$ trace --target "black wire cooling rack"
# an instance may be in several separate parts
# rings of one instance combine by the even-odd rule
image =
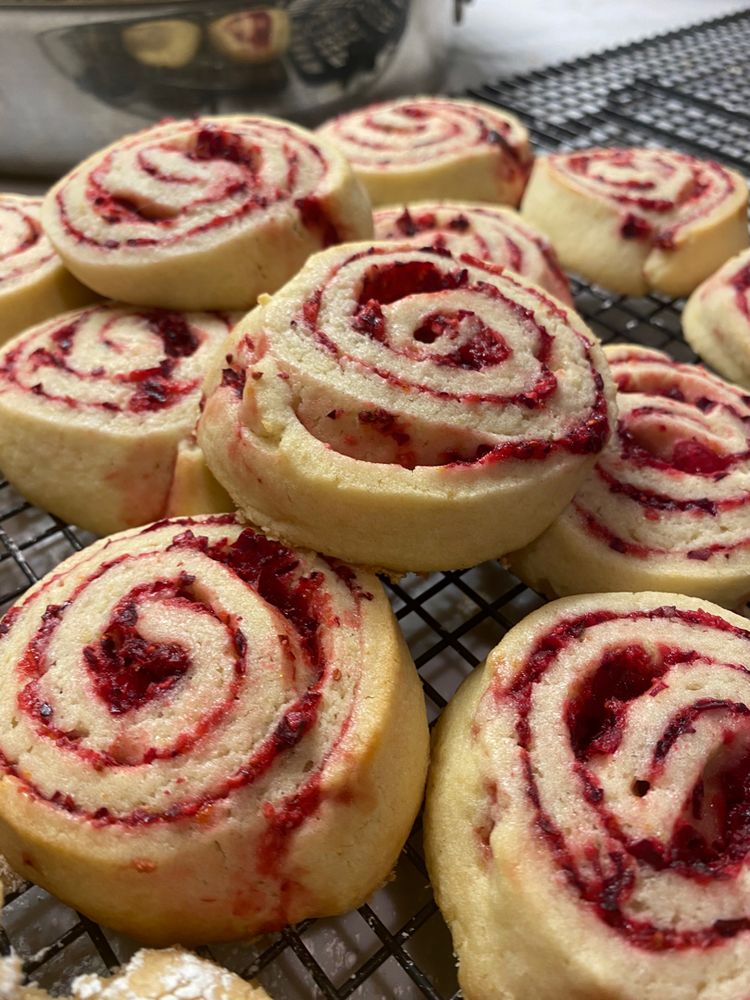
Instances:
[[[515,111],[527,124],[539,150],[606,145],[667,145],[698,156],[715,158],[747,174],[750,170],[750,89],[750,15],[747,11],[553,68],[483,86],[471,95]],[[357,911],[342,918],[310,921],[248,944],[213,947],[203,952],[248,978],[257,977],[278,1000],[325,998],[454,1000],[459,996],[449,936],[429,889],[418,823],[400,858],[394,879]],[[430,716],[434,721],[462,679],[510,627],[543,602],[541,597],[518,582],[496,562],[466,570],[407,578],[388,589],[422,678]],[[86,971],[105,973],[130,957],[135,944],[90,922],[26,882],[7,895],[0,944],[6,951],[12,945],[23,959],[26,974],[48,988],[65,989],[74,975]],[[29,506],[6,482],[0,485],[0,611],[4,611],[29,585],[92,538]],[[603,341],[626,340],[665,350],[681,361],[696,360],[680,334],[681,303],[656,294],[635,300],[573,280],[577,308]]]

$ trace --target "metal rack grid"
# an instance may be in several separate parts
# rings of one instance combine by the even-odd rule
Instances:
[[[743,112],[750,89],[745,70],[750,57],[750,10],[572,63],[481,87],[472,95],[508,108],[523,117],[538,148],[545,150],[596,145],[669,145],[695,155],[713,157],[741,170],[750,171],[750,116]],[[305,997],[369,1000],[385,997],[455,1000],[459,995],[448,932],[439,915],[428,884],[418,823],[400,857],[395,878],[357,911],[340,918],[309,921],[248,944],[217,946],[202,951],[247,978],[257,977],[274,996],[288,1000]],[[394,607],[421,674],[431,720],[435,720],[457,686],[506,630],[543,602],[541,597],[518,582],[496,562],[461,571],[409,577],[389,587]],[[48,988],[64,989],[75,973],[112,970],[135,950],[133,943],[92,923],[25,882],[7,894],[0,948],[13,946],[22,956],[26,973]],[[92,538],[29,506],[7,483],[0,483],[0,613],[58,562]],[[696,360],[680,333],[681,303],[659,295],[631,299],[573,280],[577,308],[603,341],[628,340],[665,350],[680,361]]]

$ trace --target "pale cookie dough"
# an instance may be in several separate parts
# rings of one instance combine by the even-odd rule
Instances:
[[[12,194],[0,194],[0,344],[26,328],[72,308],[92,302],[97,298],[95,293],[78,282],[66,268],[42,230],[40,219],[42,199]]]
[[[456,199],[519,205],[533,159],[526,128],[514,115],[490,105],[472,101],[430,97],[412,97],[374,104],[338,116],[319,128],[317,133],[333,142],[347,158],[366,187],[375,206],[425,199]]]
[[[618,424],[616,433],[568,507],[538,538],[506,559],[512,570],[531,586],[557,596],[604,591],[655,589],[697,596],[739,609],[750,597],[750,398],[738,387],[719,379],[698,365],[678,364],[665,354],[633,345],[612,345],[604,348],[617,389]]]
[[[147,944],[196,944],[251,937],[314,916],[330,916],[354,909],[388,878],[421,805],[427,765],[428,731],[422,687],[384,590],[375,576],[268,539],[229,515],[169,520],[99,541],[59,565],[7,613],[0,628],[0,849],[14,869],[95,921]]]
[[[206,402],[198,427],[198,439],[212,472],[248,518],[276,536],[353,562],[399,572],[465,567],[516,548],[538,535],[567,504],[606,442],[614,423],[613,391],[599,344],[577,315],[545,291],[509,271],[430,248],[420,250],[394,243],[360,243],[327,250],[310,260],[297,277],[240,322],[206,380]]]
[[[449,250],[455,255],[466,254],[510,269],[545,288],[568,305],[572,305],[569,283],[561,268],[554,250],[546,238],[511,209],[499,206],[464,202],[420,202],[407,205],[386,207],[374,211],[375,239],[380,240],[393,240],[420,248],[427,246]]]
[[[24,332],[0,349],[0,467],[5,477],[31,502],[67,521],[102,535],[152,521],[169,514],[206,513],[230,509],[232,504],[207,471],[198,448],[189,444],[198,414],[203,379],[238,314],[184,313],[106,303],[63,315]]]
[[[274,291],[298,270],[309,254],[328,245],[369,236],[373,227],[368,197],[341,153],[325,140],[291,124],[271,118],[238,115],[167,122],[125,137],[90,157],[54,185],[44,201],[43,222],[47,235],[72,272],[101,294],[129,303],[177,309],[239,310],[253,307],[260,293]]]
[[[122,30],[122,41],[125,48],[132,57],[145,66],[168,69],[177,69],[188,65],[194,58],[200,46],[202,33],[200,27],[192,22],[179,19],[155,19],[129,25]]]
[[[617,293],[640,296],[651,290],[674,296],[687,295],[730,256],[748,245],[747,208],[747,184],[739,174],[713,161],[704,161],[665,149],[595,148],[537,158],[521,207],[522,215],[549,236],[564,266]]]
[[[750,251],[744,251],[731,259],[693,292],[683,311],[682,323],[685,339],[700,357],[728,379],[750,390]]]
[[[549,604],[514,627],[461,687],[439,721],[434,739],[424,827],[426,858],[437,901],[452,932],[463,996],[470,1000],[743,1000],[750,995],[750,917],[746,820],[750,796],[747,744],[750,713],[750,633],[747,620],[704,601],[664,593],[628,593],[569,598]]]

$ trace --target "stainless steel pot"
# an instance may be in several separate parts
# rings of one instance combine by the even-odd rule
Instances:
[[[118,136],[162,118],[249,111],[278,115],[310,124],[355,103],[402,93],[432,91],[439,86],[452,14],[459,15],[462,0],[267,0],[239,3],[229,0],[109,3],[77,2],[10,3],[0,0],[0,172],[52,178]]]

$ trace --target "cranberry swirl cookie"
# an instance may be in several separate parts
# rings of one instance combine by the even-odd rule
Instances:
[[[367,195],[338,150],[323,139],[288,123],[264,117],[230,116],[165,123],[126,137],[90,157],[61,180],[46,196],[43,209],[44,230],[72,272],[101,294],[130,303],[180,309],[247,309],[254,305],[259,293],[273,291],[296,272],[309,254],[331,244],[370,236],[372,223]]]
[[[536,536],[566,505],[609,437],[614,394],[600,347],[580,319],[551,295],[510,272],[466,256],[455,258],[447,251],[379,243],[333,248],[315,256],[287,286],[244,319],[229,338],[227,353],[207,379],[205,404],[197,434],[211,470],[249,519],[279,537],[355,562],[395,571],[445,569],[470,565],[514,548]]]
[[[279,58],[288,49],[291,31],[289,16],[284,10],[269,8],[236,10],[211,22],[208,27],[208,37],[217,52],[235,62],[250,64],[263,64]]]
[[[374,227],[376,240],[395,240],[419,248],[431,246],[437,249],[447,249],[456,254],[466,253],[508,268],[539,284],[568,305],[572,305],[569,283],[561,269],[554,250],[546,239],[515,212],[504,207],[458,202],[419,202],[404,206],[391,206],[374,211]]]
[[[346,157],[369,192],[373,205],[379,206],[422,199],[464,199],[468,193],[477,201],[518,205],[526,184],[533,157],[526,129],[514,115],[485,104],[470,101],[428,97],[412,97],[374,104],[336,117],[319,128],[318,133],[333,142]]]
[[[190,943],[245,937],[309,917],[342,913],[358,904],[388,876],[420,805],[427,763],[428,735],[421,685],[378,579],[336,562],[288,548],[225,516],[164,521],[96,543],[59,566],[8,613],[0,626],[0,848],[15,869],[92,918],[149,944]]]
[[[748,895],[748,812],[750,808],[750,633],[747,621],[712,604],[669,594],[644,593],[568,598],[546,606],[513,628],[458,691],[439,723],[434,744],[425,823],[427,861],[440,907],[452,931],[463,994],[468,1000],[710,1000],[745,1000],[750,994],[750,899]]]
[[[747,209],[748,195],[744,178],[719,164],[663,149],[598,148],[537,158],[523,202],[522,215],[550,236],[564,266],[620,294],[641,295],[652,289],[673,296],[687,295],[728,258],[748,245]]]
[[[734,257],[696,289],[688,301],[683,312],[682,323],[685,338],[700,357],[725,377],[750,389],[750,251],[746,251]]]
[[[558,595],[625,589],[655,589],[703,597],[737,609],[750,597],[750,399],[741,389],[714,376],[700,366],[678,364],[663,353],[631,345],[611,345],[604,348],[617,389],[618,421],[616,433],[566,509],[540,536],[507,560],[515,573],[539,590]]]
[[[67,270],[42,230],[40,219],[42,199],[11,194],[0,194],[0,344],[27,327],[70,309],[93,301],[96,297],[95,293],[81,285]]]
[[[190,513],[232,509],[231,502],[206,471],[200,451],[189,442],[198,414],[202,379],[238,316],[214,313],[180,313],[108,303],[65,314],[22,333],[0,349],[0,469],[28,500],[64,519],[101,535],[151,521],[168,513]]]

